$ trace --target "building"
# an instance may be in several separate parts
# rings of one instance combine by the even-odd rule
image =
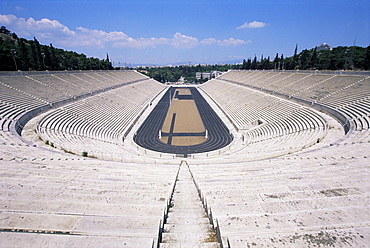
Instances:
[[[196,72],[196,78],[197,80],[204,79],[208,79],[215,78],[221,75],[223,73],[219,71],[214,71],[212,72]]]
[[[333,47],[326,43],[322,43],[321,45],[317,46],[317,51],[326,50],[333,50]]]

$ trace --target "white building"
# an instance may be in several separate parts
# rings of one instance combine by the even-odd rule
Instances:
[[[328,50],[333,50],[332,46],[330,46],[330,45],[326,43],[322,43],[321,45],[317,46],[317,50],[315,51]]]
[[[223,73],[219,71],[214,71],[212,72],[196,72],[196,78],[197,80],[204,79],[208,79],[217,77],[221,75]]]

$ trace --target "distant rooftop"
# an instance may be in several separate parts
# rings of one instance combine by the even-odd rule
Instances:
[[[317,46],[317,51],[326,50],[333,50],[333,47],[326,43],[322,43],[321,45]]]

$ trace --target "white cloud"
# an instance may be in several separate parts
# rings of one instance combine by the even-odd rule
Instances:
[[[75,47],[79,46],[88,47],[86,46],[103,48],[108,45],[115,47],[125,47],[139,49],[154,48],[158,45],[164,45],[171,46],[178,49],[191,49],[201,44],[204,45],[209,45],[216,44],[222,46],[236,46],[251,43],[248,41],[231,38],[223,40],[217,40],[213,38],[208,38],[200,41],[195,37],[185,35],[178,32],[174,34],[172,38],[166,38],[162,37],[158,38],[153,37],[149,38],[133,38],[120,31],[106,32],[101,30],[78,27],[74,30],[72,30],[58,21],[45,18],[38,20],[33,19],[32,17],[27,19],[23,18],[19,18],[14,15],[0,15],[0,25],[5,25],[8,29],[22,37],[31,38],[35,37],[43,43],[47,43],[51,42],[55,45],[62,45],[65,47]]]
[[[142,38],[135,39],[131,37],[128,37],[128,38],[120,40],[120,41],[113,43],[113,47],[127,47],[139,49],[151,48],[155,48],[157,44],[158,45],[170,44],[170,39],[164,38],[152,38],[154,37],[148,38]]]
[[[104,42],[115,41],[123,40],[129,38],[125,33],[121,32],[114,31],[108,33],[104,31],[94,29],[94,30],[89,29],[81,27],[80,27],[75,28],[79,31],[81,31],[81,34],[79,35],[84,35],[98,39],[104,41]]]
[[[219,41],[218,44],[222,46],[236,46],[246,44],[248,44],[253,43],[249,40],[247,41],[239,39],[230,38],[226,40]]]
[[[182,48],[189,49],[193,48],[199,44],[198,39],[193,37],[184,35],[180,33],[176,33],[174,36],[172,42],[171,40],[171,45],[176,48]]]
[[[227,47],[230,46],[236,46],[240,45],[249,44],[253,42],[249,40],[247,40],[247,41],[239,39],[231,38],[223,40],[217,40],[213,38],[209,38],[202,40],[200,43],[204,45],[208,45],[217,44],[221,46]]]
[[[235,29],[246,29],[261,28],[267,26],[265,25],[269,25],[267,23],[256,21],[252,21],[254,22],[247,22],[240,26]]]
[[[37,21],[32,18],[24,19],[26,18],[18,18],[13,15],[0,15],[0,23],[5,26],[10,30],[16,33],[21,36],[35,36],[48,38],[53,37],[67,37],[74,36],[75,32],[71,30],[67,27],[55,20],[50,20],[46,18],[40,19],[42,20]]]
[[[16,11],[22,11],[26,9],[20,6],[16,6],[14,7]]]
[[[109,42],[118,42],[122,40],[125,40],[130,38],[129,36],[122,32],[112,31],[114,32],[106,32],[101,30],[91,29],[81,27],[77,27],[76,30],[74,37],[74,41],[69,39],[65,40],[66,44],[63,45],[69,45],[66,43],[71,42],[70,45],[73,46],[94,46],[105,47],[105,44]]]
[[[113,46],[118,47],[129,47],[133,48],[144,49],[149,47],[153,48],[157,46],[158,45],[169,45],[176,48],[181,49],[191,49],[195,47],[199,44],[198,39],[194,37],[184,35],[180,33],[175,33],[173,37],[174,38],[142,38],[136,39],[129,37],[127,39],[114,43]]]
[[[208,39],[204,39],[199,43],[206,45],[211,45],[215,43],[219,43],[217,42],[219,41],[214,38],[206,38]]]

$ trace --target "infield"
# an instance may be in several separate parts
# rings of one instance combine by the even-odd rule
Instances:
[[[206,141],[205,134],[205,129],[201,118],[196,105],[192,96],[191,91],[187,88],[177,88],[172,97],[170,106],[167,113],[166,117],[161,130],[162,134],[161,141],[167,144],[173,145],[182,146],[194,145],[202,143]]]
[[[139,146],[154,151],[182,155],[186,157],[190,154],[212,151],[223,148],[229,144],[234,139],[229,130],[216,113],[199,92],[196,87],[170,87],[134,135],[134,140]]]

